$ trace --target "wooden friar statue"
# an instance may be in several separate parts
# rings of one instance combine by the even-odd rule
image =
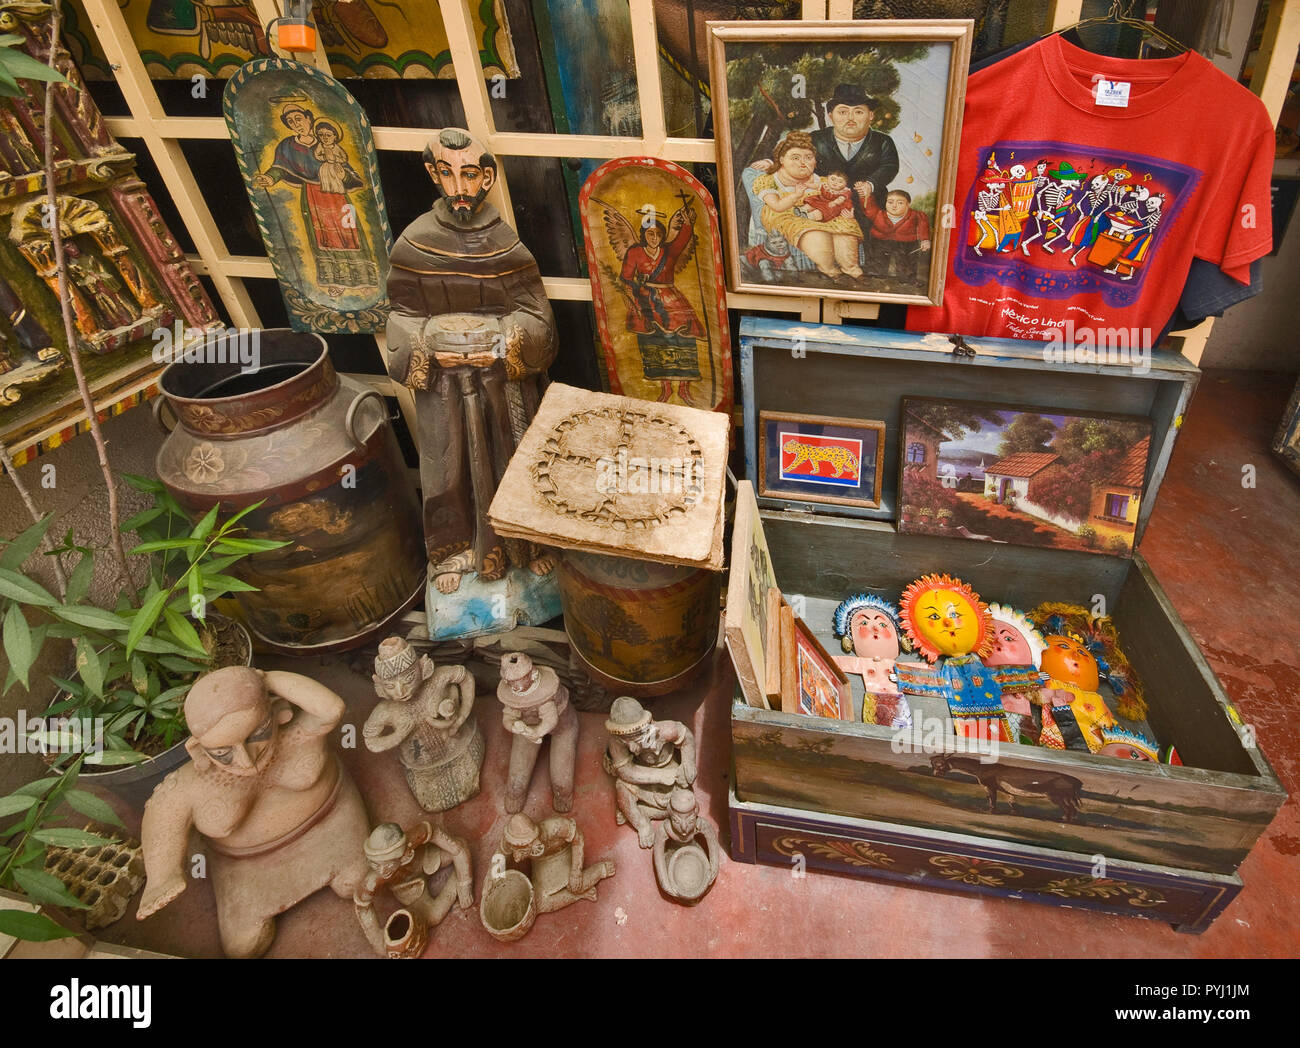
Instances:
[[[556,348],[555,325],[536,262],[486,196],[498,178],[497,160],[462,129],[439,131],[424,152],[425,167],[443,195],[432,208],[406,228],[392,250],[387,291],[393,308],[387,326],[386,366],[390,375],[413,391],[417,412],[426,549],[430,567],[431,629],[435,637],[466,636],[512,628],[517,622],[512,614],[486,625],[467,610],[475,600],[492,604],[493,591],[464,594],[465,606],[437,598],[458,592],[464,577],[473,572],[480,583],[500,583],[512,567],[552,582],[550,605],[523,613],[535,625],[538,614],[559,614],[558,594],[553,585],[553,559],[531,543],[501,539],[489,525],[486,514],[500,478],[536,410]],[[465,616],[462,628],[439,629],[434,610],[443,618]]]

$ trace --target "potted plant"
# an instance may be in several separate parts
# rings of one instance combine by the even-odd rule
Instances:
[[[940,508],[936,515],[936,523],[940,529],[947,529],[951,527],[954,516],[953,510],[948,508]]]
[[[284,543],[246,538],[238,521],[255,507],[248,507],[221,523],[215,507],[192,527],[159,481],[126,475],[129,484],[154,495],[155,505],[122,524],[121,529],[145,539],[130,552],[147,557],[148,577],[120,595],[114,609],[100,608],[86,601],[97,553],[74,543],[70,534],[46,555],[75,558],[63,596],[57,596],[16,570],[44,539],[51,518],[47,516],[8,543],[0,555],[0,619],[3,623],[3,646],[10,664],[4,691],[20,680],[28,688],[31,668],[47,640],[72,640],[76,667],[67,677],[50,677],[60,691],[45,712],[47,726],[31,736],[45,750],[67,749],[69,731],[87,723],[95,725],[95,750],[85,755],[83,771],[133,801],[142,801],[160,777],[184,759],[183,699],[196,676],[222,664],[248,664],[252,642],[243,626],[211,610],[212,603],[233,592],[255,588],[225,573],[229,567],[250,554],[278,548]],[[126,767],[152,761],[147,771]]]
[[[1078,537],[1086,548],[1094,548],[1097,543],[1097,533],[1095,528],[1091,525],[1085,523],[1079,527],[1076,533]]]
[[[933,525],[935,514],[935,510],[932,506],[926,505],[922,505],[917,511],[918,522],[921,530],[926,533]]]
[[[904,503],[901,508],[903,522],[912,523],[915,518],[915,507],[909,503]]]

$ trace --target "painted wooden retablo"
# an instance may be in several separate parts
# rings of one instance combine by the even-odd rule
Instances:
[[[704,665],[715,644],[723,551],[723,495],[730,420],[719,413],[598,393],[553,383],[504,476],[488,514],[497,533],[560,549],[559,582],[568,636],[586,672],[605,687],[640,696],[664,694],[682,686]]]
[[[66,297],[73,315],[73,335],[80,350],[91,394],[103,411],[117,411],[124,401],[135,404],[161,371],[168,346],[194,340],[218,323],[213,307],[135,169],[135,157],[113,138],[62,41],[55,41],[55,67],[69,82],[51,85],[55,207],[67,268]],[[20,464],[46,442],[61,443],[84,411],[68,359],[44,170],[45,93],[42,85],[24,77],[0,102],[0,436]],[[30,1],[0,0],[0,32],[11,38],[15,51],[46,66],[50,49],[50,4]]]
[[[592,172],[580,192],[580,209],[593,297],[611,392],[642,399],[728,412],[732,401],[731,356],[717,211],[709,192],[690,173],[673,163],[648,156],[613,159]]]
[[[369,122],[360,106],[337,81],[313,67],[278,57],[247,62],[228,82],[223,99],[223,111],[256,218],[294,329],[327,332],[369,332],[382,329],[387,315],[387,258],[392,242]]]

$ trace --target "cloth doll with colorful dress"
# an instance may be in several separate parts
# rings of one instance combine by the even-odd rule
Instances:
[[[840,602],[833,615],[833,630],[846,654],[833,659],[845,673],[861,675],[864,686],[862,722],[909,729],[912,724],[910,707],[898,688],[895,669],[901,650],[901,627],[898,610],[894,605],[873,594],[859,593]]]
[[[901,691],[906,695],[944,698],[959,734],[967,738],[1011,742],[1012,737],[1002,699],[1004,687],[1016,690],[1043,683],[1040,675],[1030,667],[1009,666],[990,667],[982,660],[992,651],[994,642],[993,621],[988,608],[968,584],[946,574],[932,574],[912,582],[903,592],[900,604],[903,623],[913,647],[928,663],[899,663],[895,669]]]

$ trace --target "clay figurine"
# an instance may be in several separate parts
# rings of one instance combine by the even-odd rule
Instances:
[[[604,860],[584,869],[584,838],[574,819],[557,815],[537,824],[526,815],[517,812],[508,820],[502,838],[502,854],[493,857],[493,867],[484,883],[480,913],[485,928],[499,940],[512,941],[523,937],[531,927],[537,914],[553,912],[583,899],[597,901],[596,884],[615,874],[615,866],[612,860]],[[517,866],[528,863],[528,874],[516,868],[506,868],[506,859]]]
[[[420,656],[402,637],[389,637],[380,644],[372,678],[380,700],[363,727],[363,739],[370,752],[382,752],[397,747],[409,787],[422,808],[433,813],[448,810],[478,794],[480,772],[485,750],[484,738],[472,713],[475,696],[475,679],[464,666],[435,666],[428,655]]]
[[[510,815],[521,811],[544,739],[550,734],[549,768],[554,811],[561,812],[571,811],[579,725],[577,715],[568,702],[568,689],[561,683],[555,670],[548,667],[536,667],[528,655],[514,652],[503,657],[500,666],[501,679],[497,695],[503,705],[503,722],[506,730],[513,735],[504,808]]]
[[[340,897],[351,898],[365,873],[363,847],[370,825],[360,794],[326,741],[345,713],[344,700],[323,685],[296,673],[228,667],[201,676],[185,698],[184,716],[193,735],[184,743],[191,760],[163,779],[145,807],[141,834],[147,881],[136,919],[146,919],[183,893],[190,861],[189,830],[194,826],[207,842],[222,947],[227,956],[245,958],[264,954],[275,935],[275,917],[328,884]]]
[[[1032,668],[1007,667],[991,668],[982,660],[994,649],[993,622],[988,608],[968,584],[946,574],[926,575],[907,586],[900,601],[903,622],[913,646],[930,663],[898,663],[896,671],[903,694],[941,697],[947,702],[957,733],[967,738],[1004,742],[1012,741],[1002,700],[1003,689],[1042,684],[1042,677]]]
[[[401,958],[420,956],[428,940],[428,929],[441,923],[457,900],[462,910],[474,906],[474,892],[469,851],[463,841],[447,833],[439,823],[423,822],[406,832],[397,823],[384,823],[377,826],[363,845],[369,870],[354,896],[355,913],[368,940],[380,957]],[[386,887],[402,906],[381,926],[373,904],[376,896]],[[454,876],[448,877],[436,895],[430,892],[427,878],[447,868],[448,860],[454,868]]]
[[[385,364],[390,376],[413,391],[417,411],[426,547],[431,580],[429,616],[435,639],[490,632],[472,608],[500,593],[509,605],[534,592],[536,580],[553,572],[553,558],[533,543],[501,539],[485,517],[504,468],[537,409],[547,370],[556,353],[555,323],[536,262],[486,196],[498,180],[498,161],[464,130],[447,127],[430,141],[423,155],[426,168],[443,197],[405,229],[392,250],[387,290],[393,308],[388,322]],[[438,600],[456,592],[471,572],[479,584],[503,583],[498,589],[477,588],[460,602]],[[516,625],[513,612],[504,611],[496,632]],[[558,614],[558,593],[550,579],[550,615]],[[525,572],[512,587],[503,585],[510,568]],[[539,610],[528,604],[531,624],[540,624]]]
[[[863,722],[899,728],[911,727],[911,711],[906,699],[899,693],[894,666],[901,652],[899,614],[895,606],[875,595],[860,593],[841,601],[834,611],[833,629],[847,655],[834,657],[834,661],[846,673],[861,675],[864,685]]]
[[[698,803],[693,790],[675,788],[670,795],[667,818],[654,823],[653,862],[657,880],[662,891],[671,898],[689,905],[696,903],[710,890],[719,873],[721,850],[717,830],[711,822],[699,815]]]
[[[696,743],[692,732],[685,724],[675,721],[655,721],[636,699],[624,696],[614,700],[605,726],[611,737],[604,757],[605,771],[614,777],[618,824],[630,823],[637,833],[640,847],[649,850],[654,844],[653,822],[667,818],[671,795],[674,788],[692,788],[696,775]]]

